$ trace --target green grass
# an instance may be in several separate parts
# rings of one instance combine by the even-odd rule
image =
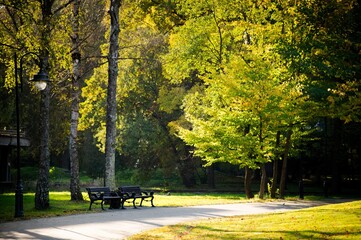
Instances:
[[[24,193],[24,217],[20,219],[42,218],[44,217],[61,216],[75,214],[82,214],[92,212],[100,212],[102,211],[99,203],[94,204],[91,211],[88,210],[89,204],[89,200],[87,193],[83,192],[84,201],[70,201],[70,192],[56,192],[52,191],[50,194],[50,208],[45,210],[36,210],[34,207],[34,201],[35,193]],[[157,192],[155,195],[154,204],[159,207],[171,207],[216,204],[226,204],[243,202],[248,201],[261,201],[258,199],[246,200],[246,199],[244,194],[230,193],[174,193],[166,194],[168,193]],[[15,208],[15,200],[14,193],[9,193],[5,194],[0,194],[0,222],[18,220],[14,218]],[[312,196],[305,198],[309,200],[316,200],[320,198]],[[131,203],[126,203],[124,207],[132,207]],[[287,200],[293,200],[298,198],[290,196]],[[147,206],[146,202],[143,206]]]
[[[75,214],[86,213],[89,206],[89,201],[70,201],[70,192],[50,192],[50,208],[45,210],[35,210],[35,193],[25,193],[23,199],[24,215],[23,219],[39,218],[44,217],[59,216]],[[10,221],[14,220],[15,206],[15,199],[14,194],[0,194],[0,205],[2,206],[0,209],[0,221]],[[86,197],[85,192],[82,196]]]
[[[197,221],[181,224],[163,227],[132,236],[129,240],[152,239],[198,239],[201,235],[201,239],[361,239],[361,200],[347,203],[329,205],[290,212],[274,214],[219,218],[202,221]]]
[[[80,214],[92,212],[101,212],[100,204],[93,204],[91,212],[88,210],[89,204],[89,199],[86,192],[83,193],[85,201],[70,201],[70,192],[50,192],[50,208],[46,210],[38,210],[34,209],[35,193],[24,193],[24,217],[21,219],[27,219],[45,217],[60,216],[74,214]],[[245,200],[245,196],[238,194],[215,193],[209,194],[191,193],[193,194],[181,193],[173,193],[169,195],[162,193],[155,193],[155,197],[154,204],[159,207],[171,207],[186,206],[210,204],[231,203],[241,202]],[[15,220],[14,216],[15,208],[14,203],[15,205],[14,193],[9,194],[0,194],[0,201],[0,222]],[[126,203],[125,207],[132,207],[131,203]],[[143,206],[147,206],[146,202]]]

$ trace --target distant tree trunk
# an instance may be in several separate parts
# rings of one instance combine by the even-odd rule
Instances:
[[[80,78],[80,64],[81,58],[79,46],[80,45],[79,36],[79,10],[80,0],[75,0],[73,7],[73,36],[71,37],[72,43],[72,56],[73,70],[72,83],[72,98],[71,111],[70,130],[69,143],[70,165],[70,171],[71,175],[70,182],[70,186],[71,200],[84,200],[80,189],[79,170],[79,161],[77,144],[78,136],[78,126],[79,112]]]
[[[49,139],[49,129],[50,107],[50,86],[48,86],[41,92],[40,121],[40,148],[39,171],[39,175],[36,187],[35,200],[35,208],[40,210],[41,209],[46,209],[50,207],[49,194],[49,178],[50,162]],[[50,21],[52,14],[52,7],[53,1],[41,1],[42,21],[43,29],[41,33],[41,41],[42,45],[41,60],[42,69],[49,71],[49,59],[50,39],[52,26]]]
[[[341,148],[342,144],[342,130],[343,128],[341,120],[337,119],[328,119],[329,139],[329,143],[330,147],[328,156],[329,156],[328,162],[331,166],[332,179],[331,182],[331,192],[335,194],[341,194],[342,191],[341,170],[340,168],[341,162],[346,157],[342,156],[342,152],[343,152]]]
[[[285,148],[284,150],[282,162],[282,168],[280,184],[280,188],[279,192],[281,200],[282,199],[284,199],[284,193],[286,181],[287,173],[287,166],[288,154],[290,149],[291,143],[291,138],[292,132],[293,131],[289,130],[287,132]]]
[[[111,188],[115,188],[115,159],[116,137],[116,122],[117,118],[116,105],[117,107],[116,95],[118,72],[118,54],[119,46],[118,39],[120,30],[119,27],[119,11],[121,4],[121,0],[110,0],[110,8],[109,12],[111,20],[110,33],[110,41],[108,57],[108,78],[107,101],[106,128],[105,158],[105,185]]]
[[[186,159],[182,160],[180,160],[179,169],[180,173],[184,186],[188,188],[193,187],[196,183],[195,169],[193,155],[189,155]]]
[[[259,197],[260,199],[264,199],[264,195],[266,191],[267,177],[266,168],[264,162],[261,166],[261,177],[260,188]]]
[[[265,198],[264,197],[267,181],[267,175],[266,170],[264,162],[261,166],[261,178],[260,185],[259,198],[261,199]],[[260,119],[260,129],[259,136],[260,148],[261,152],[263,149],[263,145],[262,147],[263,141],[263,126],[262,122],[263,120],[261,116]]]
[[[246,197],[249,199],[254,197],[254,194],[252,192],[251,185],[253,170],[248,167],[245,167],[245,175],[244,186]]]
[[[213,188],[214,190],[215,186],[215,180],[214,169],[214,165],[212,164],[211,166],[207,167],[207,180],[208,186],[209,188]]]
[[[276,193],[278,180],[278,159],[279,155],[277,154],[276,153],[276,157],[273,162],[273,179],[271,187],[271,194],[270,192],[271,198],[275,198],[276,197]],[[279,146],[280,142],[280,131],[277,131],[276,142],[276,150]]]

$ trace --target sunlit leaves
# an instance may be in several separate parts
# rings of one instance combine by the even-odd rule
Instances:
[[[194,147],[194,153],[206,160],[210,164],[216,161],[226,161],[237,165],[255,168],[260,164],[271,160],[275,154],[275,137],[277,131],[283,131],[289,127],[301,124],[306,119],[302,118],[301,109],[307,99],[303,94],[302,78],[293,76],[288,71],[275,50],[282,30],[283,22],[277,22],[281,15],[278,11],[277,7],[272,1],[261,1],[256,3],[249,1],[244,1],[235,3],[227,1],[197,2],[184,1],[177,6],[190,18],[170,36],[170,52],[164,57],[166,74],[174,82],[181,82],[190,77],[192,72],[196,72],[205,84],[201,87],[193,87],[185,98],[183,107],[188,125],[181,121],[170,126],[176,128],[180,137],[188,144]]]

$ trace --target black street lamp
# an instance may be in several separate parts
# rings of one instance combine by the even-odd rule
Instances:
[[[17,177],[15,193],[15,217],[24,217],[23,204],[23,187],[21,179],[20,162],[20,122],[19,91],[19,87],[17,67],[17,56],[15,52],[14,57],[15,79],[15,91],[16,97],[15,101],[16,107],[16,126],[17,142],[16,146],[17,151],[16,155],[17,173]],[[34,76],[34,79],[30,80],[35,82],[35,86],[40,90],[44,90],[46,87],[49,80],[48,76],[43,70],[41,66],[39,73]],[[23,55],[20,59],[20,84],[22,84],[22,63],[25,56],[32,54],[36,56],[40,60],[39,56],[34,53],[30,52]]]

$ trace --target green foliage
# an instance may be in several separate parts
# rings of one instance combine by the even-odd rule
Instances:
[[[70,174],[68,170],[60,168],[52,167],[51,167],[49,171],[49,176],[51,180],[56,180],[54,181],[64,178],[69,178],[70,176]]]
[[[359,121],[359,113],[357,113],[359,106],[359,93],[360,84],[359,80],[361,74],[359,49],[361,36],[359,31],[360,25],[359,21],[355,21],[360,15],[360,7],[356,1],[330,1],[326,2],[312,1],[301,1],[296,3],[283,3],[279,6],[287,10],[282,17],[284,20],[284,32],[280,40],[278,47],[280,53],[283,58],[288,60],[288,67],[290,71],[304,78],[306,87],[305,89],[315,101],[319,103],[318,115],[342,119],[347,122],[354,121]]]
[[[167,174],[167,169],[161,168],[160,167],[155,170],[151,171],[149,175],[144,174],[145,169],[140,169],[136,168],[132,169],[124,169],[117,171],[116,176],[116,182],[118,186],[125,185],[140,185],[146,187],[163,189],[176,188],[181,185],[180,181],[180,177],[175,172],[171,175]]]
[[[190,73],[195,72],[205,84],[196,86],[185,96],[183,108],[185,113],[185,118],[192,126],[187,125],[182,122],[174,123],[173,127],[177,128],[179,136],[189,145],[195,148],[194,153],[207,161],[209,165],[217,161],[230,163],[245,167],[257,168],[259,164],[271,161],[276,155],[276,131],[285,131],[290,126],[296,131],[306,120],[300,109],[304,108],[307,97],[303,95],[302,79],[293,77],[286,69],[279,56],[274,50],[278,40],[277,36],[282,32],[281,24],[270,20],[270,15],[275,15],[276,10],[274,4],[269,2],[260,6],[254,5],[249,2],[243,4],[239,3],[240,12],[234,11],[234,6],[227,1],[214,1],[210,3],[201,2],[193,3],[185,2],[179,5],[182,11],[190,16],[184,25],[178,27],[170,37],[170,51],[164,58],[166,75],[174,82],[181,82],[190,77]]]
[[[21,170],[21,176],[24,181],[33,181],[37,179],[38,175],[38,168],[32,167],[22,167]]]

